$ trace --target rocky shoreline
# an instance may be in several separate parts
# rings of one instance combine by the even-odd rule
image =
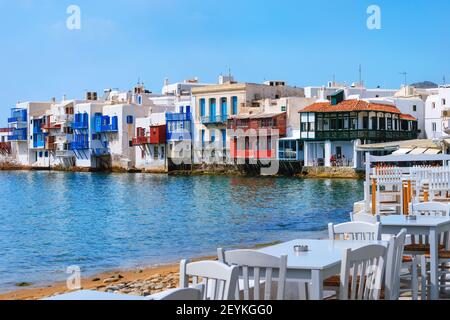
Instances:
[[[119,283],[120,279],[120,275],[115,278],[111,278],[103,280],[103,283],[107,286],[98,286],[97,289],[98,291],[111,293],[122,294],[126,294],[140,296],[147,296],[162,292],[166,290],[178,288],[179,286],[179,273],[171,272],[165,275],[160,274],[156,274],[144,280],[130,281],[123,282]]]
[[[116,173],[131,174],[135,173],[158,174],[167,174],[173,176],[251,176],[259,176],[258,171],[247,171],[242,169],[219,167],[201,167],[190,170],[176,170],[172,171],[158,170],[145,170],[131,169],[127,170],[122,168],[116,167],[108,169],[94,169],[74,167],[69,168],[55,167],[33,167],[21,166],[10,163],[0,163],[0,171],[51,171],[60,172],[83,173],[92,173],[96,172],[107,173]],[[290,177],[304,179],[364,179],[364,172],[353,168],[337,167],[328,168],[322,167],[303,167],[301,170],[288,173],[283,171],[274,177]]]
[[[169,289],[173,289],[179,286],[179,264],[173,264],[171,265],[159,266],[133,270],[108,272],[91,277],[81,279],[81,286],[80,290],[93,290],[103,292],[141,296],[147,296],[161,292]],[[19,289],[15,291],[0,294],[0,300],[38,300],[70,292],[65,282],[61,282],[46,286],[33,288],[31,287]],[[212,260],[217,259],[214,257],[205,257],[194,260]]]

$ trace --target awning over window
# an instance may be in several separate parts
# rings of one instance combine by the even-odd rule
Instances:
[[[425,154],[440,154],[442,151],[438,149],[429,149],[425,151]]]
[[[392,153],[394,155],[404,155],[409,153],[413,150],[410,148],[400,148],[400,149]]]
[[[416,148],[412,150],[409,154],[414,155],[422,154],[426,152],[427,150],[427,148]]]

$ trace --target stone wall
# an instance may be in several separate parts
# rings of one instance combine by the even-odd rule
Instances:
[[[357,170],[353,168],[343,167],[302,167],[302,173],[295,175],[299,177],[312,178],[332,178],[353,179],[364,179],[366,173],[362,170]]]

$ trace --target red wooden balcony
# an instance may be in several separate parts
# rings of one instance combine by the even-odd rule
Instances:
[[[276,154],[275,150],[235,150],[235,151],[231,153],[231,157],[235,159],[253,159],[257,160],[270,159],[275,159]]]
[[[8,155],[11,154],[11,143],[9,142],[0,142],[0,154],[4,155]]]
[[[50,150],[55,151],[57,147],[56,143],[55,142],[55,136],[47,136],[45,139],[45,148],[46,150]]]
[[[61,129],[61,124],[51,123],[45,123],[41,125],[41,129],[44,130]]]
[[[272,114],[264,113],[252,115],[239,115],[232,118],[228,120],[227,127],[230,130],[241,130],[246,132],[252,129],[256,131],[256,133],[262,133],[265,135],[270,136],[275,135],[277,131],[279,136],[286,136],[287,116],[285,112],[284,113]]]
[[[144,136],[139,136],[141,137],[136,137],[132,139],[132,145],[135,146],[139,146],[143,145],[150,144],[150,137]]]
[[[160,125],[158,126],[150,126],[149,129],[149,134],[146,134],[145,129],[143,128],[137,128],[137,137],[133,138],[132,141],[132,145],[135,146],[139,146],[149,144],[165,144],[166,142],[166,126],[164,125]]]

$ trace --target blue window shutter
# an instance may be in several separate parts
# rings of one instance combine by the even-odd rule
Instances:
[[[232,97],[232,113],[233,115],[237,115],[238,110],[236,109],[238,109],[237,104],[238,106],[238,100],[236,96]]]
[[[211,100],[210,98],[210,117],[211,119],[215,119],[217,113],[216,112],[216,99],[212,98]]]
[[[206,100],[204,99],[200,99],[200,112],[202,117],[204,117],[206,112]]]
[[[223,147],[226,148],[226,129],[222,129],[221,132],[222,130],[222,135]]]

